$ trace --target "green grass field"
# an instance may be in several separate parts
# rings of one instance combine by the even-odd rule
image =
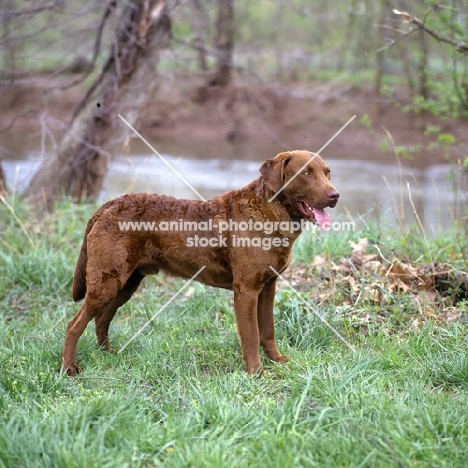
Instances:
[[[0,467],[295,467],[466,467],[468,448],[468,365],[466,317],[468,313],[467,301],[458,302],[456,321],[426,315],[419,326],[411,325],[420,312],[409,294],[393,294],[382,320],[366,322],[366,327],[354,326],[359,314],[377,312],[375,303],[357,302],[344,314],[343,290],[335,283],[336,296],[320,304],[312,288],[300,293],[353,345],[355,352],[347,347],[282,284],[275,313],[279,348],[291,359],[285,366],[264,361],[267,372],[262,378],[247,376],[243,370],[230,293],[195,285],[154,320],[151,325],[120,354],[105,354],[97,348],[91,323],[78,345],[78,360],[85,370],[73,379],[59,374],[59,362],[66,324],[77,309],[70,296],[72,274],[87,219],[93,207],[59,206],[55,213],[36,221],[27,205],[9,200],[15,215],[4,205],[0,205]],[[321,253],[337,262],[349,253],[349,240],[364,237],[375,239],[408,258],[433,257],[465,269],[466,236],[456,230],[425,244],[418,233],[384,238],[376,227],[349,234],[325,233],[302,239],[295,251],[295,265],[308,263]],[[114,348],[120,348],[185,282],[153,276],[118,314],[110,329]]]

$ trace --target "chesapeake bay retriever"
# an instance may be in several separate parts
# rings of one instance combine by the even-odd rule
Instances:
[[[78,340],[89,322],[94,318],[98,345],[109,351],[108,329],[117,309],[129,300],[145,276],[163,271],[179,277],[190,278],[201,268],[205,267],[195,279],[201,283],[234,291],[234,306],[243,359],[248,373],[262,372],[259,350],[260,345],[270,360],[283,363],[287,360],[278,350],[274,336],[273,307],[277,276],[270,266],[280,273],[284,271],[290,262],[292,245],[302,231],[297,226],[308,220],[321,226],[331,218],[323,209],[337,205],[339,193],[330,181],[330,170],[320,156],[306,151],[282,152],[260,166],[261,176],[243,188],[224,193],[206,202],[180,199],[156,194],[128,194],[107,202],[89,220],[74,274],[73,301],[85,300],[76,314],[68,324],[62,358],[62,370],[73,376],[81,370],[76,363],[76,348]],[[153,222],[166,229],[128,230],[122,228],[125,222]],[[197,230],[166,230],[170,220],[176,224],[188,221],[204,225]],[[210,231],[203,230],[210,221],[213,226]],[[216,229],[217,225],[223,226],[222,233]],[[280,189],[293,178],[285,188]]]

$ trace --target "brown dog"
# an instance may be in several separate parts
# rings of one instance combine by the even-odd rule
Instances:
[[[62,370],[73,376],[81,370],[76,363],[76,348],[78,340],[89,322],[94,318],[98,345],[109,351],[108,329],[117,309],[129,300],[145,276],[162,270],[172,275],[190,279],[200,268],[205,267],[195,279],[203,284],[234,290],[234,305],[238,331],[247,373],[262,372],[259,350],[261,344],[268,359],[283,363],[287,360],[278,350],[274,337],[273,308],[277,276],[271,267],[281,274],[290,262],[292,245],[301,232],[301,221],[308,220],[321,225],[330,219],[324,208],[336,206],[340,194],[330,182],[330,170],[320,156],[306,151],[284,152],[263,163],[260,169],[261,176],[244,188],[224,193],[206,202],[179,199],[155,194],[129,194],[107,202],[93,216],[88,223],[74,274],[73,299],[77,301],[84,298],[83,304],[68,325],[62,359]],[[129,222],[153,222],[157,229],[128,230]],[[190,230],[175,230],[184,222],[192,222]],[[166,230],[172,220],[172,230]],[[275,198],[269,201],[278,192]]]

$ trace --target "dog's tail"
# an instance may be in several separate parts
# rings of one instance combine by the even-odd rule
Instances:
[[[77,302],[85,297],[86,291],[86,269],[88,256],[87,255],[87,237],[93,226],[95,221],[94,215],[88,222],[85,232],[83,241],[77,262],[75,268],[73,280],[72,293],[72,297],[75,302]]]
[[[85,297],[87,288],[86,283],[86,270],[88,258],[87,249],[87,241],[88,235],[96,222],[101,216],[103,212],[107,210],[116,201],[110,200],[99,208],[88,222],[86,228],[83,241],[77,262],[75,267],[72,290],[72,297],[75,302],[77,302]]]

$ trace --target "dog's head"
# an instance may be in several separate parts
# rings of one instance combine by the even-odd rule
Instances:
[[[283,203],[292,219],[305,218],[321,226],[326,222],[330,222],[330,216],[323,210],[328,207],[335,207],[338,201],[339,193],[330,181],[330,169],[318,154],[305,151],[296,150],[279,154],[272,159],[265,161],[260,168],[265,184],[276,194],[276,198]]]

